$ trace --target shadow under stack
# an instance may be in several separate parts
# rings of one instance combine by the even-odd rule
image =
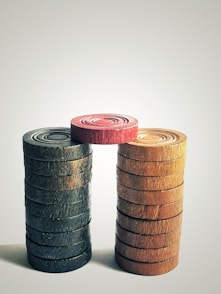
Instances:
[[[117,176],[117,215],[116,230],[115,253],[115,260],[120,267],[129,272],[141,275],[157,275],[166,273],[174,269],[178,265],[183,207],[184,172],[186,152],[186,137],[183,133],[171,130],[163,129],[149,129],[139,129],[137,139],[128,143],[118,145]]]
[[[86,264],[91,258],[90,222],[91,218],[90,209],[90,187],[92,163],[92,150],[90,144],[81,144],[72,140],[69,128],[41,128],[24,134],[23,139],[23,145],[25,172],[25,197],[26,219],[26,241],[27,255],[29,263],[36,269],[47,272],[65,272],[74,270],[79,268]]]

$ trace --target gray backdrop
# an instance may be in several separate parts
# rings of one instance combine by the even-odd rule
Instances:
[[[220,94],[221,60],[220,56],[221,44],[221,2],[217,0],[154,1],[126,0],[110,1],[26,0],[0,0],[0,64],[1,80],[0,95],[1,99],[0,116],[1,128],[0,163],[1,194],[0,213],[0,256],[1,286],[5,293],[14,293],[18,290],[27,293],[117,293],[198,293],[220,293],[221,288],[220,277],[221,249],[220,222],[220,148]],[[175,270],[162,276],[146,277],[129,274],[116,267],[113,258],[116,210],[116,177],[115,173],[117,146],[94,146],[92,190],[92,220],[91,224],[93,251],[93,258],[87,265],[76,271],[63,274],[50,274],[38,272],[28,267],[26,260],[25,242],[24,175],[22,141],[22,135],[29,130],[42,127],[69,126],[71,118],[82,114],[108,112],[132,115],[138,119],[140,127],[158,127],[175,129],[184,132],[188,137],[187,160],[185,174],[184,218],[183,223],[179,265]]]

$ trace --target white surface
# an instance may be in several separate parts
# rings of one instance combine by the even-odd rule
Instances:
[[[0,109],[1,137],[0,152],[1,156],[0,255],[0,265],[1,293],[40,293],[129,293],[220,293],[221,289],[220,277],[221,249],[220,222],[220,124],[221,30],[221,1],[215,1],[170,1],[64,1],[32,0],[26,1],[0,0],[0,10],[1,52],[0,57],[1,85],[0,89],[1,105]],[[184,215],[179,265],[175,270],[162,276],[148,277],[133,275],[120,270],[113,261],[116,208],[116,180],[115,171],[117,146],[94,146],[93,176],[92,183],[92,220],[91,224],[93,251],[93,258],[87,265],[76,271],[63,274],[48,274],[33,270],[27,265],[24,243],[25,238],[24,217],[24,175],[22,145],[22,136],[25,132],[40,127],[59,126],[69,126],[71,118],[78,115],[102,112],[109,112],[127,114],[138,118],[140,127],[159,127],[175,129],[187,133],[188,139],[187,162],[185,172],[185,190]]]

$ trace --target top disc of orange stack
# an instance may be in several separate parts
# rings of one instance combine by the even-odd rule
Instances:
[[[81,143],[102,144],[121,144],[126,143],[133,140],[137,137],[138,131],[138,123],[137,119],[127,115],[115,114],[90,114],[76,117],[71,120],[71,135],[73,139]]]
[[[186,150],[186,139],[187,139],[186,135],[178,131],[166,129],[154,128],[142,128],[138,130],[138,134],[137,138],[132,141],[125,144],[119,145],[118,152],[125,157],[137,160],[146,161],[165,161],[175,159],[180,157],[185,156]]]

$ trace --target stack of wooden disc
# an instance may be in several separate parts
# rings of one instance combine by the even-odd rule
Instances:
[[[83,266],[90,260],[91,256],[90,227],[90,188],[92,161],[92,150],[90,144],[81,144],[72,140],[69,128],[44,128],[27,132],[23,137],[24,164],[25,166],[25,197],[26,219],[26,242],[28,261],[36,269],[47,272],[64,272],[74,270]]]
[[[186,137],[183,133],[171,130],[163,129],[139,129],[137,139],[128,143],[119,145],[118,150],[117,173],[117,192],[118,196],[117,207],[116,239],[115,246],[115,259],[120,267],[129,272],[142,275],[159,275],[170,271],[177,266],[179,254],[182,218],[183,204],[184,171],[186,151]]]

